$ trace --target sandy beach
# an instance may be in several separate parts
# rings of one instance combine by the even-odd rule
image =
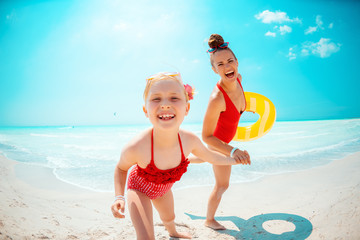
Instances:
[[[225,194],[217,214],[218,218],[228,229],[224,231],[215,231],[203,226],[203,221],[206,211],[207,199],[212,187],[203,187],[184,189],[174,191],[176,215],[176,222],[181,230],[191,232],[194,239],[346,239],[360,239],[360,231],[358,225],[360,221],[360,153],[356,153],[345,158],[337,160],[323,166],[299,172],[268,176],[257,181],[231,185]],[[96,192],[80,188],[57,180],[50,169],[31,166],[13,161],[0,155],[0,239],[137,239],[128,214],[125,219],[119,220],[112,217],[110,206],[113,200],[113,194]],[[161,223],[156,212],[154,213],[156,239],[169,239],[168,235]]]

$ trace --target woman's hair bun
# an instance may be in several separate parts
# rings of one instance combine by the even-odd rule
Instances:
[[[224,44],[224,40],[222,36],[218,34],[212,34],[209,39],[208,42],[209,47],[211,48],[215,48],[223,44]]]

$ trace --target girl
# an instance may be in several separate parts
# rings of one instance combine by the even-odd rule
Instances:
[[[186,238],[191,238],[190,234],[177,232],[174,221],[175,217],[173,195],[171,189],[175,181],[180,180],[182,174],[186,172],[189,161],[186,157],[191,153],[197,157],[204,159],[213,164],[232,165],[247,161],[246,155],[236,160],[208,150],[197,136],[179,128],[189,110],[190,106],[188,101],[191,94],[187,93],[188,86],[185,88],[178,73],[161,73],[148,78],[144,94],[144,102],[143,111],[153,125],[151,129],[145,131],[127,144],[122,150],[121,156],[114,173],[115,201],[111,207],[113,215],[117,218],[125,218],[119,211],[124,212],[125,206],[125,184],[129,168],[134,165],[128,176],[127,198],[129,211],[138,239],[155,239],[153,221],[152,205],[156,208],[163,223],[171,237]],[[201,160],[194,158],[194,162],[201,162]]]
[[[208,50],[213,71],[220,76],[220,79],[214,88],[209,101],[203,124],[202,137],[203,141],[208,144],[209,148],[225,155],[230,156],[244,164],[250,164],[250,158],[247,151],[242,151],[237,148],[232,147],[229,143],[233,138],[236,132],[239,120],[246,107],[244,92],[241,83],[242,78],[238,71],[238,63],[237,59],[232,51],[228,46],[228,42],[224,42],[223,38],[217,34],[212,34],[208,42],[210,49]],[[213,165],[213,169],[216,182],[208,201],[208,206],[205,226],[218,230],[222,230],[226,228],[214,219],[216,211],[221,200],[222,194],[228,189],[231,171],[231,166],[225,166]]]

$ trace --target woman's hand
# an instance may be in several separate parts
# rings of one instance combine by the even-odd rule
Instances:
[[[250,157],[247,151],[246,150],[242,151],[238,149],[236,149],[233,154],[233,157],[236,161],[237,162],[241,164],[246,165],[248,164],[249,165],[251,164]]]
[[[111,211],[112,211],[114,217],[117,218],[125,218],[124,212],[125,210],[125,201],[121,199],[117,199],[116,202],[115,200],[111,207]],[[120,209],[120,213],[119,211]]]

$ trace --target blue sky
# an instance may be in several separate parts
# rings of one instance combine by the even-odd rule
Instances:
[[[209,96],[218,78],[211,70],[207,48],[207,40],[211,33],[219,33],[229,42],[239,61],[239,71],[242,75],[244,90],[263,94],[272,100],[277,107],[277,120],[301,120],[355,118],[360,118],[359,80],[360,32],[360,1],[264,1],[227,1],[221,4],[217,1],[117,1],[113,0],[43,1],[9,1],[0,2],[0,126],[79,125],[134,124],[148,122],[142,111],[142,95],[146,77],[160,71],[180,71],[185,83],[195,86],[197,94],[191,104],[191,111],[185,122],[202,122]]]

